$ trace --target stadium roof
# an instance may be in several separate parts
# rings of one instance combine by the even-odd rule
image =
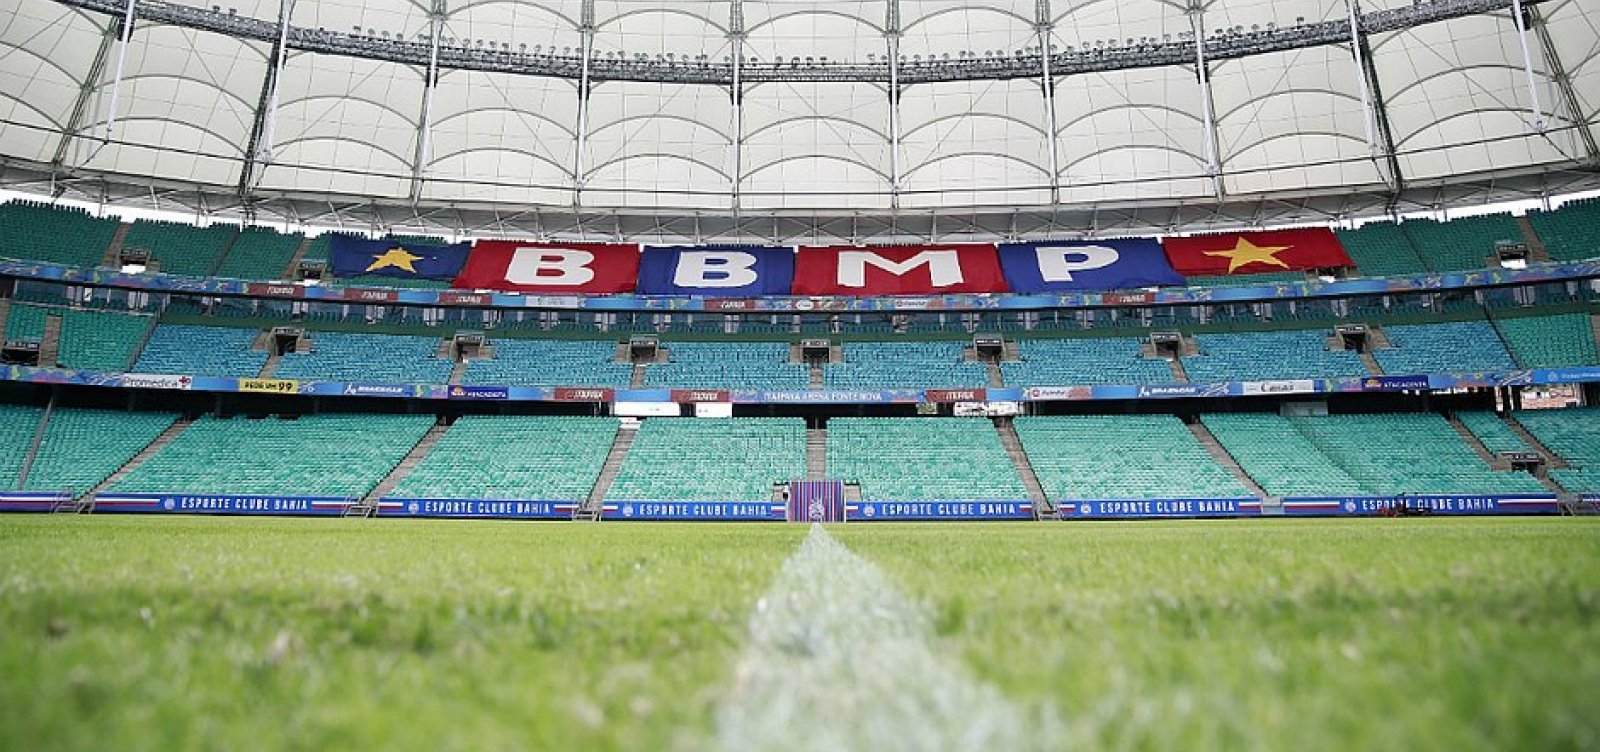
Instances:
[[[1527,1],[1522,25],[1508,0],[1248,0],[486,0],[225,0],[18,0],[0,27],[0,186],[119,202],[325,223],[434,228],[459,233],[724,240],[944,238],[1101,233],[1307,221],[1594,189],[1600,97],[1600,6],[1586,0]]]

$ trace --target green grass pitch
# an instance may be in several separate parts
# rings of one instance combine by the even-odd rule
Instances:
[[[800,525],[554,524],[484,522],[12,516],[0,519],[0,746],[10,750],[380,749],[388,750],[701,749],[711,745],[716,707],[726,699],[752,608],[807,532]],[[1592,749],[1600,747],[1600,718],[1592,694],[1600,684],[1600,525],[1589,519],[1436,519],[1010,524],[843,525],[829,531],[853,552],[880,567],[933,618],[938,651],[1039,719],[1061,749]]]

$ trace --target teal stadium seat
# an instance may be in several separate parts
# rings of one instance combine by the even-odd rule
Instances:
[[[827,475],[859,484],[863,500],[872,501],[1028,500],[1028,495],[990,420],[977,418],[834,418],[827,423]]]
[[[1517,366],[1489,322],[1481,320],[1420,325],[1384,326],[1392,348],[1374,350],[1373,354],[1385,373],[1398,375],[1413,374],[1515,370]]]
[[[1569,491],[1585,493],[1600,493],[1600,408],[1589,407],[1554,410],[1524,410],[1515,412],[1515,418],[1545,447],[1567,461],[1571,468],[1550,470],[1551,477]]]
[[[1019,362],[1002,362],[1000,366],[1004,383],[1009,386],[1096,385],[1113,385],[1167,383],[1173,380],[1172,371],[1165,360],[1141,356],[1141,340],[1132,338],[1072,338],[1066,339],[1016,340]]]
[[[1045,493],[1053,500],[1128,500],[1194,498],[1243,498],[1253,496],[1229,471],[1217,464],[1179,418],[1166,415],[1139,415],[1121,416],[1093,415],[1085,416],[1017,418],[1014,425]]]
[[[159,271],[163,273],[194,276],[209,276],[235,236],[239,234],[239,226],[218,224],[203,228],[186,223],[149,220],[138,220],[132,224],[124,240],[124,249],[136,248],[148,251],[154,259],[159,260]]]
[[[1255,332],[1196,335],[1200,355],[1183,357],[1182,361],[1191,382],[1269,380],[1314,377],[1358,376],[1368,373],[1357,352],[1346,350],[1330,350],[1327,346],[1329,330],[1310,330]]]
[[[649,364],[645,371],[645,387],[657,388],[804,390],[809,386],[809,370],[806,364],[789,364],[790,345],[786,342],[712,343],[689,342],[664,342],[660,345],[668,351],[669,362]]]
[[[1552,260],[1561,261],[1585,260],[1600,257],[1600,198],[1586,198],[1567,202],[1555,210],[1548,212],[1536,210],[1529,212],[1528,218],[1537,235],[1544,244]]]
[[[141,373],[250,377],[258,376],[268,359],[267,353],[250,349],[260,331],[254,329],[160,324],[154,330],[134,366],[133,371]]]
[[[643,420],[616,478],[604,497],[608,501],[710,501],[751,502],[771,500],[774,485],[806,477],[805,422],[798,418],[655,418]]]
[[[171,442],[113,485],[113,491],[129,493],[306,495],[348,498],[364,496],[403,459],[433,423],[433,416],[345,414],[322,414],[290,419],[261,419],[202,417],[177,435]]]
[[[26,483],[26,490],[51,491],[70,491],[77,495],[85,493],[125,464],[152,442],[177,419],[175,414],[63,408],[53,410]]]
[[[64,310],[58,359],[61,366],[76,369],[105,372],[121,372],[129,370],[146,333],[152,323],[152,316],[144,315],[86,310]]]
[[[1399,276],[1428,273],[1428,268],[1409,239],[1399,225],[1391,222],[1372,222],[1351,230],[1335,230],[1336,235],[1363,276]]]
[[[894,343],[846,343],[842,349],[844,362],[829,364],[823,367],[824,387],[830,389],[949,388],[979,388],[989,386],[987,368],[983,363],[963,361],[963,345],[959,342],[898,342]]]
[[[1574,313],[1550,316],[1499,318],[1496,325],[1508,344],[1519,365],[1526,368],[1556,368],[1597,364],[1596,347],[1588,313]]]
[[[632,365],[613,362],[618,344],[614,341],[584,341],[509,339],[496,338],[492,342],[495,358],[469,361],[464,377],[464,383],[486,385],[559,386],[625,388],[631,383]]]
[[[0,489],[9,490],[17,488],[19,475],[28,451],[37,432],[43,413],[41,408],[17,405],[0,405]]]
[[[576,417],[465,416],[455,422],[419,465],[394,489],[392,496],[416,498],[573,501],[586,499],[601,472],[620,424],[616,418]]]
[[[1401,414],[1361,414],[1290,418],[1291,422],[1314,446],[1375,494],[1458,494],[1545,493],[1545,488],[1526,473],[1493,470],[1478,457],[1442,416],[1430,413]]]
[[[79,267],[91,268],[99,265],[120,226],[116,218],[95,218],[83,209],[50,205],[32,201],[13,201],[0,205],[0,257],[53,263]]]
[[[247,227],[239,234],[214,276],[233,279],[274,280],[285,279],[288,265],[304,239],[300,234],[281,234],[269,228]]]
[[[1461,422],[1491,453],[1510,452],[1527,452],[1531,450],[1525,441],[1519,436],[1495,413],[1484,411],[1464,411],[1455,415]]]
[[[1205,414],[1201,420],[1247,474],[1272,497],[1305,496],[1376,495],[1376,491],[1354,477],[1319,449],[1287,418],[1276,414],[1257,413]]]
[[[283,356],[274,374],[277,378],[354,382],[443,384],[447,382],[454,364],[449,360],[436,357],[442,340],[432,337],[356,334],[318,331],[309,333],[312,346],[311,352],[290,353]]]
[[[5,326],[5,339],[10,340],[40,341],[43,336],[47,314],[54,309],[20,303],[13,301],[8,313]]]
[[[1430,268],[1437,271],[1480,269],[1486,267],[1486,259],[1494,255],[1496,244],[1500,241],[1523,242],[1523,235],[1514,217],[1508,214],[1493,214],[1480,216],[1459,218],[1446,222],[1423,219],[1408,220],[1399,226],[1420,252]]]

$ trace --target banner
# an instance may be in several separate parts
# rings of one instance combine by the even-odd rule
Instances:
[[[1008,243],[999,246],[999,257],[1010,291],[1023,294],[1077,291],[1101,291],[1160,286],[1183,286],[1186,280],[1173,269],[1159,243],[1153,239],[1140,238],[1097,241],[1050,243]]]
[[[1366,377],[1361,380],[1361,387],[1363,391],[1416,391],[1427,390],[1431,387],[1429,377],[1425,375],[1403,375],[1401,376],[1376,376]]]
[[[254,392],[284,394],[296,394],[299,390],[299,380],[281,379],[239,378],[237,386],[239,392]]]
[[[478,386],[459,385],[448,388],[448,399],[477,400],[506,400],[510,398],[510,388],[505,386]]]
[[[634,520],[714,520],[737,521],[784,521],[787,516],[787,505],[781,502],[681,501],[667,502],[645,501],[617,501],[615,513],[609,507],[603,516],[607,519]]]
[[[579,243],[556,244],[510,241],[478,241],[453,285],[457,289],[553,293],[610,294],[629,293],[634,290],[639,270],[639,246],[632,244]]]
[[[496,518],[515,519],[571,519],[578,505],[577,500],[504,500],[482,499],[441,499],[394,497],[383,497],[378,503],[378,517]]]
[[[1062,518],[1173,518],[1254,516],[1260,514],[1260,500],[1252,498],[1233,498],[1225,499],[1100,500],[1060,500],[1058,505]]]
[[[46,513],[53,512],[57,505],[72,500],[72,495],[67,492],[16,492],[0,492],[0,512],[27,512]]]
[[[132,388],[176,390],[190,390],[193,383],[193,376],[184,375],[127,373],[122,376],[121,383],[123,387]]]
[[[1555,514],[1560,512],[1558,499],[1553,495],[1405,495],[1401,496],[1325,497],[1290,497],[1282,500],[1284,514],[1290,516],[1322,516],[1377,515],[1386,509],[1402,506],[1415,510],[1425,510],[1430,514],[1453,515],[1484,515]]]
[[[845,246],[799,248],[792,292],[797,295],[926,295],[940,293],[999,293],[1007,290],[995,246],[988,244],[951,244],[945,245],[878,247],[869,248]]]
[[[343,278],[358,276],[375,276],[451,280],[459,273],[467,259],[470,246],[466,243],[443,245],[413,244],[394,240],[371,240],[344,235],[333,234],[329,248],[328,265],[334,275]]]
[[[95,497],[94,512],[176,513],[314,516],[340,516],[354,499],[325,497],[223,495],[130,494],[102,494]]]
[[[1032,502],[1020,500],[998,501],[970,500],[946,501],[877,501],[847,502],[845,508],[847,521],[954,520],[1007,519],[1034,519]]]
[[[1213,276],[1242,275],[1328,268],[1353,267],[1353,263],[1332,231],[1326,227],[1272,231],[1164,238],[1163,245],[1172,267],[1185,276]]]
[[[795,253],[791,247],[773,247],[706,246],[689,248],[669,247],[646,247],[641,257],[637,291],[643,295],[687,295],[740,298],[789,294],[794,275]]]

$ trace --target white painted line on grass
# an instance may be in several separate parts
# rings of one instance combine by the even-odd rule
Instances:
[[[929,617],[895,587],[880,569],[849,551],[819,525],[815,525],[758,604],[751,618],[748,644],[737,662],[734,684],[716,716],[716,731],[721,749],[744,752],[768,750],[884,751],[913,750],[1021,750],[1039,745],[1022,712],[991,686],[979,682],[961,668],[958,657],[936,654]]]

